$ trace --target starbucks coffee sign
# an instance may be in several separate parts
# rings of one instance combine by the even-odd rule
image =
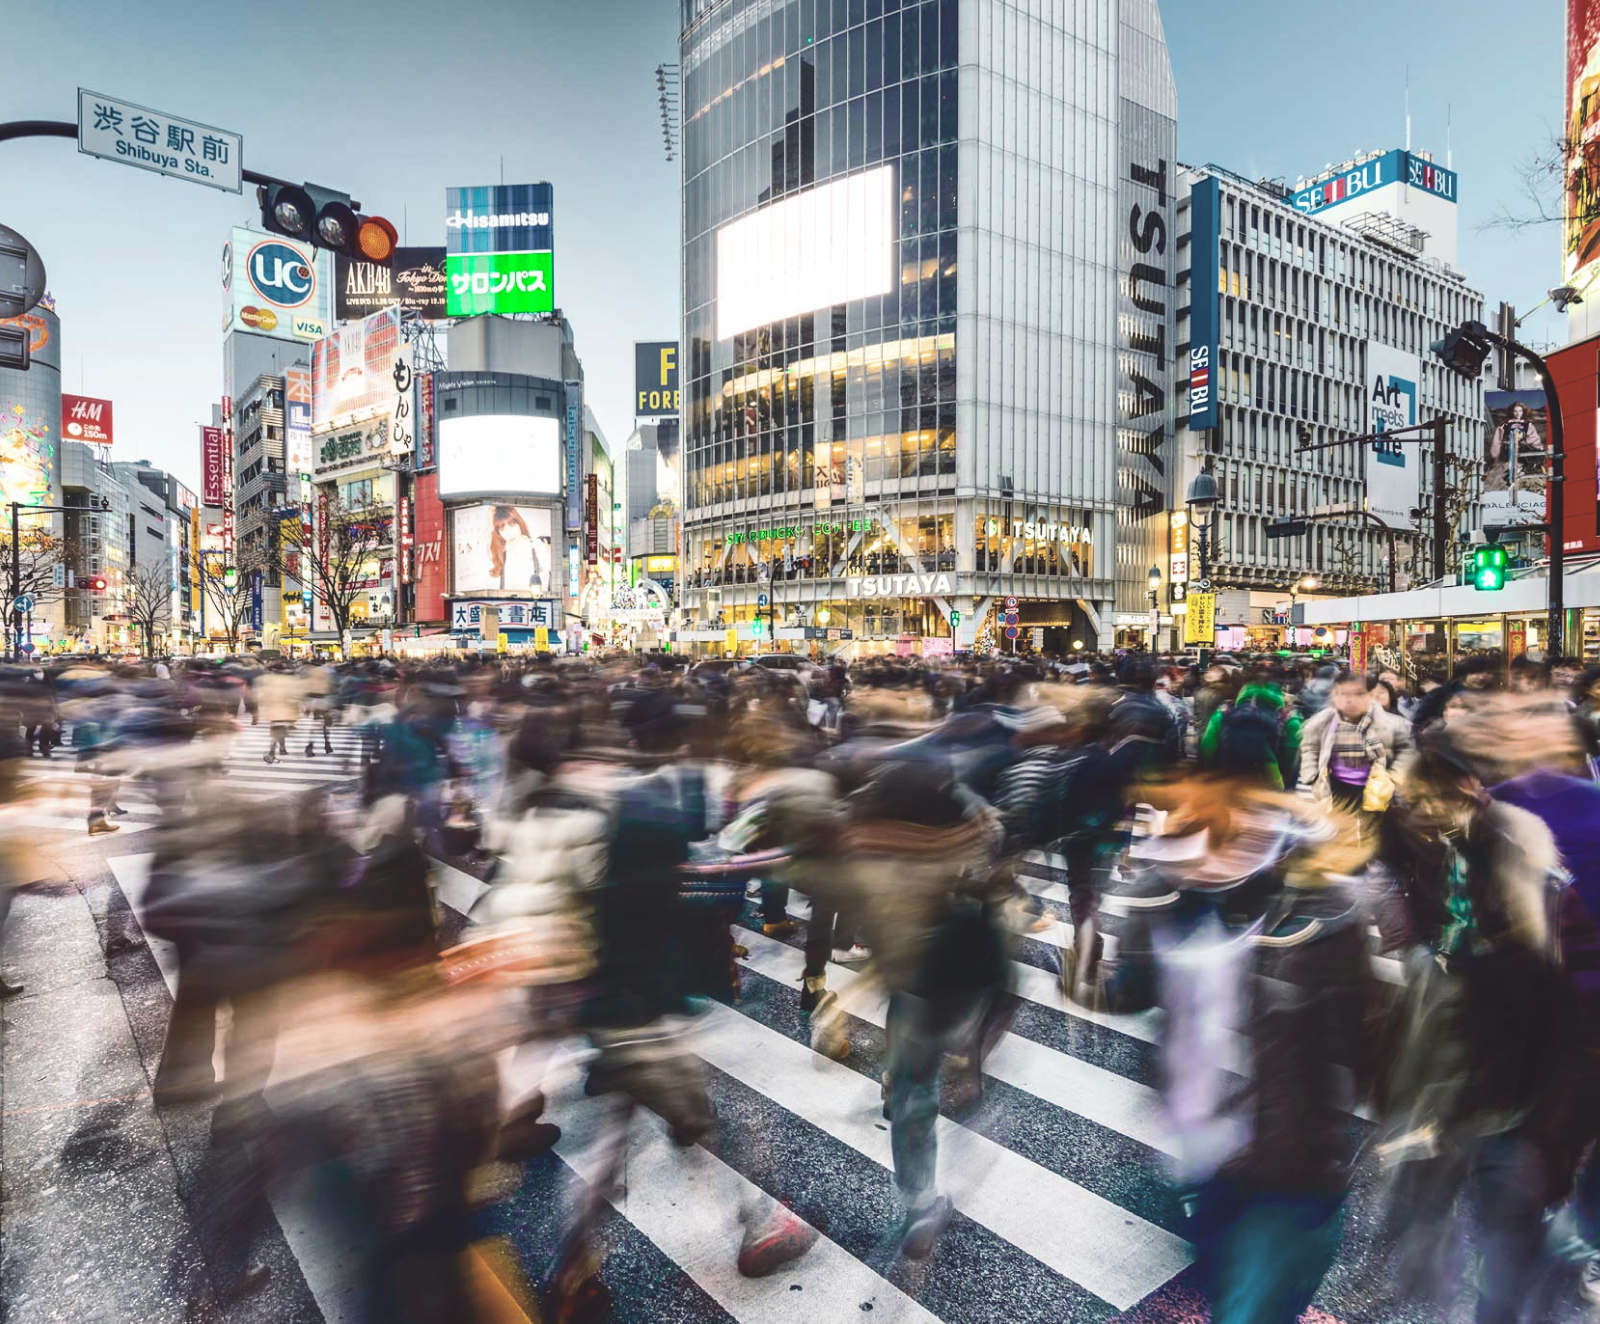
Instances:
[[[872,599],[902,597],[933,597],[953,594],[952,577],[946,573],[930,574],[903,574],[859,577],[846,579],[846,597],[854,599]]]

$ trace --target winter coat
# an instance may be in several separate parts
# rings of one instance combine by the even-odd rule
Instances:
[[[1300,733],[1299,758],[1299,789],[1320,801],[1331,799],[1330,766],[1340,716],[1331,703],[1305,723]],[[1403,719],[1388,713],[1373,702],[1369,710],[1372,718],[1370,737],[1382,747],[1384,769],[1393,770],[1396,760],[1411,747],[1410,727]]]
[[[1340,886],[1298,876],[1296,887],[1283,881],[1310,829],[1285,813],[1263,817],[1259,860],[1247,860],[1240,878],[1213,890],[1185,887],[1186,875],[1219,862],[1202,838],[1191,845],[1202,853],[1187,865],[1175,858],[1157,867],[1145,890],[1153,902],[1149,913],[1166,1025],[1163,1045],[1168,1113],[1177,1134],[1179,1178],[1196,1185],[1218,1175],[1251,1192],[1339,1196],[1351,1182],[1350,1115],[1374,1077],[1373,1027],[1379,999],[1368,961],[1365,916],[1353,893]],[[1232,1029],[1237,1052],[1218,1051]],[[1197,968],[1211,971],[1204,981],[1193,977]]]

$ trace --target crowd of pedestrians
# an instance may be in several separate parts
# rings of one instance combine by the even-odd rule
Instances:
[[[940,1108],[984,1092],[984,1060],[1015,1012],[1011,951],[1030,934],[1061,925],[1060,997],[1098,1014],[1157,1014],[1173,1185],[1215,1322],[1289,1324],[1302,1314],[1346,1244],[1345,1209],[1358,1171],[1380,1184],[1385,1291],[1447,1312],[1469,1299],[1479,1324],[1514,1324],[1550,1274],[1570,1274],[1582,1301],[1600,1300],[1600,668],[1469,659],[1437,686],[1312,663],[1221,656],[1201,668],[1137,653],[1106,659],[731,663],[666,656],[323,664],[188,663],[13,673],[0,688],[8,807],[26,801],[28,759],[71,757],[93,783],[86,831],[115,832],[120,788],[139,782],[162,809],[141,925],[177,948],[178,982],[154,1093],[160,1108],[211,1108],[211,1153],[194,1200],[220,1301],[258,1290],[267,1272],[251,1251],[272,1183],[295,1171],[318,1180],[325,1217],[362,1232],[354,1265],[365,1320],[606,1319],[604,1206],[647,1112],[687,1147],[741,1121],[717,1116],[694,1038],[697,1011],[740,997],[738,917],[753,905],[764,937],[804,947],[797,1011],[817,1053],[846,1058],[853,1016],[871,990],[888,997],[882,1104],[892,1143],[896,1251],[911,1262],[933,1255],[954,1211],[938,1150]],[[529,1282],[480,1217],[521,1165],[560,1142],[546,1105],[575,1061],[599,1125],[585,1190]],[[760,1277],[806,1254],[819,1234],[776,1192],[759,1187],[728,1226],[737,1271]],[[347,769],[348,788],[272,802],[228,782],[225,751],[241,725],[268,725],[267,759]],[[430,884],[442,860],[482,884],[465,925],[444,913]],[[1018,865],[1043,859],[1066,886],[1062,914]],[[359,730],[359,753],[336,755],[332,731]],[[7,856],[11,883],[27,883],[28,864]]]

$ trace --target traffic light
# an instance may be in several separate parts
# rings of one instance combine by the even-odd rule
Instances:
[[[1481,322],[1469,321],[1432,343],[1430,348],[1444,363],[1447,368],[1468,380],[1475,380],[1482,376],[1485,363],[1493,345],[1486,328]]]
[[[950,613],[950,619],[952,628],[959,627],[962,619],[962,613],[958,610],[952,610]]]
[[[1505,548],[1498,544],[1489,544],[1472,549],[1471,573],[1474,589],[1481,591],[1495,591],[1504,589],[1508,565],[1508,556]]]
[[[90,593],[104,593],[107,587],[107,581],[104,576],[96,575],[88,578],[84,581],[84,585]]]
[[[379,265],[389,265],[398,243],[398,231],[386,218],[359,215],[349,195],[314,185],[273,184],[259,186],[256,193],[264,229],[355,259],[361,259]]]
[[[765,629],[765,622],[760,616],[756,616],[752,623],[752,633],[758,639],[764,636]]]

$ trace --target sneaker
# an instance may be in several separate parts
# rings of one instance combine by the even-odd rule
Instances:
[[[737,1269],[742,1276],[754,1278],[766,1276],[803,1256],[817,1240],[818,1232],[782,1204],[773,1209],[772,1214],[757,1225],[747,1225],[737,1258]]]
[[[931,1252],[935,1243],[948,1224],[953,1214],[953,1204],[949,1197],[941,1196],[922,1209],[908,1214],[901,1230],[900,1238],[902,1255],[911,1260],[925,1259]]]
[[[764,935],[769,938],[782,938],[791,936],[798,931],[798,925],[795,921],[788,919],[776,922],[763,924],[762,929]]]
[[[871,958],[871,950],[858,942],[845,949],[833,949],[831,956],[834,963],[838,964],[849,965],[864,963]]]
[[[24,992],[24,986],[20,984],[10,984],[0,978],[0,999],[8,999],[19,995]]]
[[[270,765],[275,763],[277,760],[271,752],[269,752],[263,755],[263,762]]]

